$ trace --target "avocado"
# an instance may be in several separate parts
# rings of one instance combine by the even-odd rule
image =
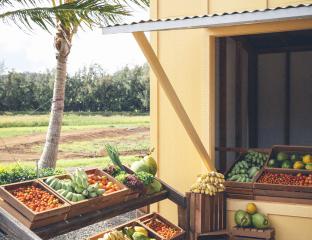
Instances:
[[[268,162],[268,167],[273,168],[278,167],[278,164],[276,160],[274,159],[270,159]]]
[[[312,163],[309,163],[305,165],[306,170],[312,170]]]
[[[283,161],[283,162],[281,166],[283,168],[289,168],[287,169],[292,168],[292,164],[291,161],[287,160]]]
[[[284,162],[282,161],[288,160],[288,155],[284,152],[279,152],[277,155],[277,161]]]
[[[296,154],[292,154],[290,160],[294,162],[301,160],[299,159],[300,157],[299,158],[298,154],[294,153]]]

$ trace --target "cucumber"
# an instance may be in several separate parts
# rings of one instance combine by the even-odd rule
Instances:
[[[77,194],[73,193],[73,195],[71,201],[73,202],[77,202],[78,200]]]
[[[65,198],[70,201],[71,201],[73,197],[73,193],[72,192],[68,192]]]
[[[77,198],[77,202],[87,199],[86,198],[84,195],[80,194],[76,194]]]
[[[50,187],[54,189],[55,189],[56,186],[59,181],[59,179],[55,178],[51,183]]]
[[[54,176],[50,176],[52,177],[48,177],[45,182],[46,182],[47,185],[50,185],[55,178]]]

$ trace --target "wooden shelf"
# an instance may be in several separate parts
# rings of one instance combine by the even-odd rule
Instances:
[[[34,230],[35,233],[43,239],[47,239],[79,229],[83,226],[87,226],[108,219],[148,205],[158,202],[162,200],[167,199],[168,193],[166,190],[150,196],[145,196],[125,202],[125,203],[120,204],[107,208],[93,212],[84,214],[73,218],[66,221],[59,222],[51,225]]]
[[[186,226],[185,222],[187,218],[186,213],[187,204],[186,197],[169,186],[169,185],[158,179],[162,183],[164,190],[158,193],[151,195],[147,195],[122,203],[109,207],[88,213],[83,214],[64,221],[58,222],[47,226],[34,229],[33,231],[26,227],[18,220],[7,212],[7,211],[0,207],[0,229],[13,236],[17,239],[34,240],[48,239],[60,235],[70,232],[113,217],[141,208],[166,199],[170,200],[178,206],[179,214],[179,226]]]

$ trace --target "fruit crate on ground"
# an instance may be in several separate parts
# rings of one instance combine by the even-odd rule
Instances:
[[[157,213],[152,213],[138,219],[138,221],[153,230],[164,239],[183,240],[185,239],[185,231],[181,228],[175,225]]]
[[[295,172],[296,174],[299,169],[303,173],[312,173],[312,147],[304,146],[294,146],[278,145],[273,147],[269,159],[266,164],[264,168],[277,169],[288,169]]]
[[[275,230],[271,228],[260,230],[262,229],[248,228],[234,227],[231,232],[232,238],[234,240],[274,240],[275,238]]]
[[[88,240],[97,240],[104,239],[106,240],[121,239],[120,237],[125,235],[129,238],[121,238],[124,239],[150,239],[163,240],[167,239],[174,240],[180,240],[185,239],[185,232],[180,228],[176,226],[158,214],[153,213],[150,214],[117,227],[103,232],[94,236],[89,238]],[[151,222],[155,223],[155,220],[165,225],[168,230],[171,229],[177,232],[171,237],[164,237],[163,235],[159,234],[160,230],[154,229],[155,226],[150,227],[148,226]],[[161,231],[165,231],[163,227]]]
[[[6,210],[30,228],[33,228],[39,226],[43,226],[43,224],[49,224],[64,220],[70,209],[70,205],[63,198],[43,184],[37,181],[28,181],[24,182],[11,184],[0,186],[0,196],[3,200],[0,205]]]
[[[130,191],[127,187],[120,183],[109,175],[98,169],[87,170],[85,174],[94,174],[103,177],[103,176],[113,183],[117,185],[120,190],[106,194],[101,195],[77,201],[76,199],[72,200],[66,199],[66,196],[62,195],[66,201],[70,203],[70,210],[67,216],[68,219],[86,213],[94,211],[115,205],[123,202],[127,200],[127,196]],[[61,180],[69,180],[71,179],[70,175],[61,175],[54,178]],[[57,194],[57,190],[47,184],[47,178],[43,178],[45,179],[41,179],[43,184],[44,184],[48,187]]]
[[[218,192],[215,196],[211,196],[203,194],[193,193],[187,193],[186,196],[188,200],[189,204],[189,208],[190,214],[189,213],[190,221],[190,231],[191,239],[196,239],[201,234],[216,231],[220,231],[226,229],[226,200],[224,192]]]
[[[226,194],[228,198],[246,199],[252,200],[254,199],[253,186],[254,181],[267,160],[268,156],[264,153],[253,151],[249,151],[240,154],[240,155],[233,165],[225,174],[226,181],[225,182],[226,190]]]
[[[312,204],[312,174],[308,175],[299,171],[292,170],[288,169],[264,169],[258,177],[254,185],[255,200],[260,200],[275,201],[282,202],[293,203]],[[304,185],[307,180],[308,184]],[[311,179],[311,184],[309,183]]]

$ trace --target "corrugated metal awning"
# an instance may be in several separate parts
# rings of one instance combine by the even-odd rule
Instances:
[[[294,6],[280,7],[272,9],[267,9],[250,11],[226,13],[209,15],[175,18],[151,20],[137,22],[133,22],[128,24],[119,24],[103,27],[103,34],[109,34],[123,33],[144,32],[158,31],[171,30],[188,29],[205,28],[209,28],[226,26],[230,26],[268,22],[284,21],[291,20],[312,18],[312,4],[299,4],[301,5]]]

